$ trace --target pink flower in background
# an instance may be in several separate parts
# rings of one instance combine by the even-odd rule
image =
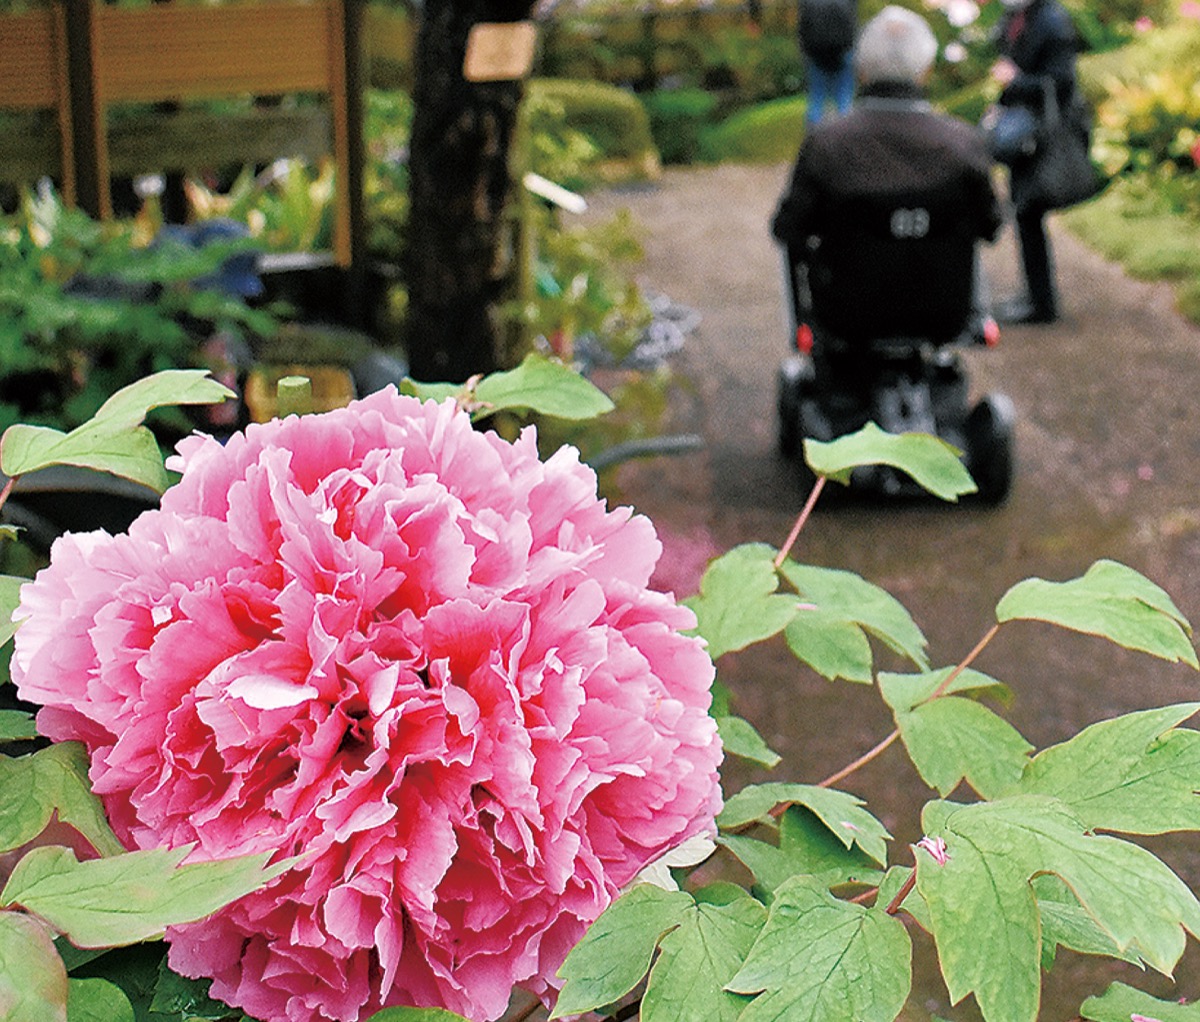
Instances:
[[[1196,20],[1200,20],[1200,3],[1195,0],[1182,0],[1177,11],[1181,16]]]
[[[1133,27],[1137,33],[1145,33],[1154,29],[1154,23],[1152,19],[1147,16],[1142,16],[1135,20]]]
[[[478,1020],[502,1015],[514,984],[549,997],[564,955],[620,888],[648,863],[692,836],[714,831],[721,749],[708,709],[713,667],[700,642],[679,633],[695,624],[691,612],[646,586],[661,548],[649,521],[597,499],[595,475],[568,448],[541,462],[530,430],[512,444],[474,428],[452,402],[422,404],[388,390],[336,412],[251,426],[226,444],[195,436],[179,445],[182,481],[124,535],[72,534],[57,541],[50,566],[23,589],[12,672],[21,696],[40,703],[39,727],[54,740],[81,740],[92,755],[91,779],[128,848],[196,843],[196,860],[269,850],[301,862],[267,887],[203,921],[169,932],[171,966],[186,975],[213,977],[212,994],[268,1022],[354,1021],[390,1003],[445,1007]]]

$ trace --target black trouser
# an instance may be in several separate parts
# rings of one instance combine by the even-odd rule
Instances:
[[[1043,219],[1047,212],[1042,206],[1034,206],[1017,212],[1015,220],[1022,265],[1029,297],[1034,310],[1040,314],[1057,315],[1058,303],[1051,250]]]

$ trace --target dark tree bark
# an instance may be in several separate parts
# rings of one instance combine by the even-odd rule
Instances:
[[[471,83],[463,78],[462,68],[468,34],[474,23],[523,20],[532,11],[532,0],[425,0],[416,44],[413,119],[409,164],[410,207],[405,272],[409,299],[405,331],[411,376],[417,380],[462,382],[473,374],[493,371],[498,365],[498,334],[494,306],[504,291],[506,274],[501,251],[504,238],[504,211],[509,189],[508,156],[523,84],[517,81]]]

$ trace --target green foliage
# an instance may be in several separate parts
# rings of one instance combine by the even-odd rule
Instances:
[[[501,411],[517,410],[570,419],[590,418],[610,411],[613,406],[611,400],[595,386],[559,362],[531,353],[516,369],[492,374],[473,384],[462,385],[424,384],[409,380],[404,381],[402,392],[426,399],[454,396],[478,418],[486,417]]]
[[[620,161],[632,168],[654,166],[657,160],[648,114],[638,98],[625,90],[598,82],[548,78],[532,79],[527,86],[527,102],[535,111],[543,104],[555,104],[562,109],[566,126],[585,136],[599,152],[599,158],[606,161]]]
[[[658,90],[647,94],[642,98],[650,119],[652,134],[663,164],[690,164],[700,156],[700,137],[705,126],[712,123],[719,106],[719,98],[710,91],[694,87],[674,90]]]
[[[953,667],[926,670],[923,638],[908,616],[887,594],[843,573],[799,565],[761,543],[736,548],[714,561],[691,605],[715,658],[785,631],[811,614],[812,631],[789,642],[795,654],[830,676],[877,683],[896,720],[896,731],[868,754],[819,785],[778,782],[753,785],[729,796],[719,819],[720,846],[754,876],[748,890],[768,914],[721,995],[748,998],[737,1019],[894,1019],[909,996],[911,946],[899,913],[931,932],[952,1002],[973,994],[987,1022],[1035,1022],[1040,999],[1041,969],[1053,967],[1056,947],[1147,965],[1169,975],[1190,935],[1200,933],[1200,901],[1165,864],[1126,836],[1200,829],[1200,732],[1181,726],[1200,709],[1200,702],[1153,709],[1096,723],[1075,737],[1032,756],[1033,748],[983,697],[1005,706],[1012,695],[1006,685],[971,668],[970,661],[1000,629],[1033,620],[1100,636],[1118,645],[1196,666],[1189,625],[1163,590],[1126,566],[1100,560],[1080,578],[1061,583],[1032,578],[1011,588],[998,604],[996,625],[965,661]],[[573,995],[563,1013],[599,1008],[632,990],[650,970],[640,1016],[647,1022],[679,1016],[650,1000],[654,955],[679,898],[636,886],[599,919],[562,968]],[[940,796],[925,805],[914,870],[889,861],[887,832],[857,798],[832,787],[899,738],[922,777]],[[941,480],[956,452],[867,429],[838,445],[810,447],[809,463],[823,481],[872,460]],[[873,674],[868,636],[916,662],[920,674]],[[602,990],[585,983],[600,960],[621,982]],[[827,650],[860,648],[844,670]],[[653,918],[638,918],[642,898],[661,908]],[[719,1017],[726,1007],[710,997],[706,1011]],[[853,646],[844,636],[848,626],[862,630]],[[949,801],[965,784],[971,789],[966,801]],[[956,481],[942,490],[949,499],[962,490]]]
[[[991,631],[957,666],[929,668],[923,635],[906,610],[884,591],[846,572],[798,564],[789,555],[794,535],[783,549],[748,543],[713,561],[691,606],[714,658],[781,635],[797,657],[829,677],[876,685],[897,726],[875,749],[818,784],[773,780],[730,793],[718,818],[718,856],[733,856],[749,883],[713,882],[714,862],[687,867],[666,856],[610,905],[566,958],[554,1018],[593,1011],[625,1013],[635,999],[643,1022],[808,1020],[892,1022],[910,995],[913,947],[902,914],[931,933],[951,1000],[974,996],[986,1022],[1035,1022],[1043,970],[1053,966],[1058,946],[1172,972],[1190,935],[1200,935],[1200,902],[1175,873],[1133,838],[1175,831],[1200,831],[1200,731],[1185,727],[1200,701],[1149,709],[1100,722],[1039,753],[983,699],[1003,708],[1011,694],[1003,682],[973,670],[971,662],[998,631],[1037,622],[1092,634],[1123,647],[1196,667],[1188,623],[1165,592],[1130,568],[1103,559],[1072,581],[1025,580],[1002,595]],[[199,918],[269,880],[287,866],[261,857],[185,864],[191,848],[123,852],[87,783],[87,760],[77,746],[63,745],[0,761],[0,850],[13,865],[0,890],[0,1001],[9,1019],[222,1020],[238,1016],[209,998],[207,986],[171,974],[154,939],[167,926]],[[113,397],[95,424],[47,443],[19,428],[0,441],[5,467],[27,470],[64,456],[95,459],[161,401],[218,399],[214,385],[186,373],[161,376]],[[508,409],[579,415],[602,413],[609,402],[596,388],[553,361],[534,355],[517,369],[457,387],[409,384],[421,396],[456,397],[480,417]],[[957,452],[929,438],[895,437],[867,428],[841,441],[806,448],[819,488],[858,465],[886,464],[928,482],[947,500],[967,491]],[[921,813],[922,841],[896,854],[881,819],[837,784],[894,742],[900,741],[935,794]],[[1117,985],[1080,1011],[1097,1022],[1155,1011],[1161,1003]],[[755,731],[720,704],[721,730],[735,752],[768,767],[777,759]],[[453,1022],[458,1016],[432,1009],[388,1008],[375,1022]],[[876,673],[871,649],[876,644],[915,664],[916,674]],[[667,890],[646,881],[664,864],[680,888]],[[120,463],[117,470],[142,479],[144,469]],[[1162,1011],[1163,1022],[1192,1016]]]
[[[1084,1002],[1080,1010],[1081,1017],[1096,1022],[1126,1022],[1130,1019],[1140,1017],[1165,1022],[1197,1022],[1200,1018],[1200,1004],[1187,1004],[1180,1002],[1163,1001],[1121,983],[1113,983],[1102,996],[1090,998]]]
[[[0,468],[6,476],[14,477],[56,464],[71,465],[104,471],[141,483],[161,493],[166,489],[168,478],[160,458],[156,438],[141,424],[150,410],[164,406],[214,404],[236,395],[208,376],[205,370],[169,370],[130,384],[109,398],[88,421],[66,434],[54,429],[16,424],[6,430],[0,443]]]
[[[110,393],[156,370],[206,365],[199,345],[215,331],[237,336],[273,330],[274,319],[219,291],[200,289],[189,282],[213,273],[227,257],[248,247],[246,241],[214,242],[199,250],[166,239],[149,248],[133,224],[97,223],[78,210],[65,208],[56,198],[26,195],[20,213],[0,220],[0,430],[18,421],[70,429],[88,420]],[[187,433],[191,424],[181,419],[174,429]]]
[[[806,101],[805,96],[789,96],[758,104],[734,113],[719,124],[701,133],[699,151],[701,160],[708,162],[725,162],[768,163],[794,160],[803,138]]]

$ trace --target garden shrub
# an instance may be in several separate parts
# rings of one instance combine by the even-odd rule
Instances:
[[[721,123],[705,130],[701,135],[700,158],[708,162],[726,161],[760,163],[789,161],[795,158],[804,134],[806,99],[802,95],[769,101],[734,113]]]
[[[527,86],[528,95],[534,103],[552,101],[562,105],[567,125],[587,136],[597,147],[603,161],[629,168],[635,174],[653,173],[658,161],[647,112],[636,96],[627,90],[597,82],[577,81],[562,79],[532,79]]]
[[[642,99],[649,116],[654,140],[664,164],[688,164],[697,159],[700,149],[700,138],[703,128],[711,122],[720,102],[719,98],[709,91],[698,88],[683,88],[675,90],[664,89],[645,94]]]

